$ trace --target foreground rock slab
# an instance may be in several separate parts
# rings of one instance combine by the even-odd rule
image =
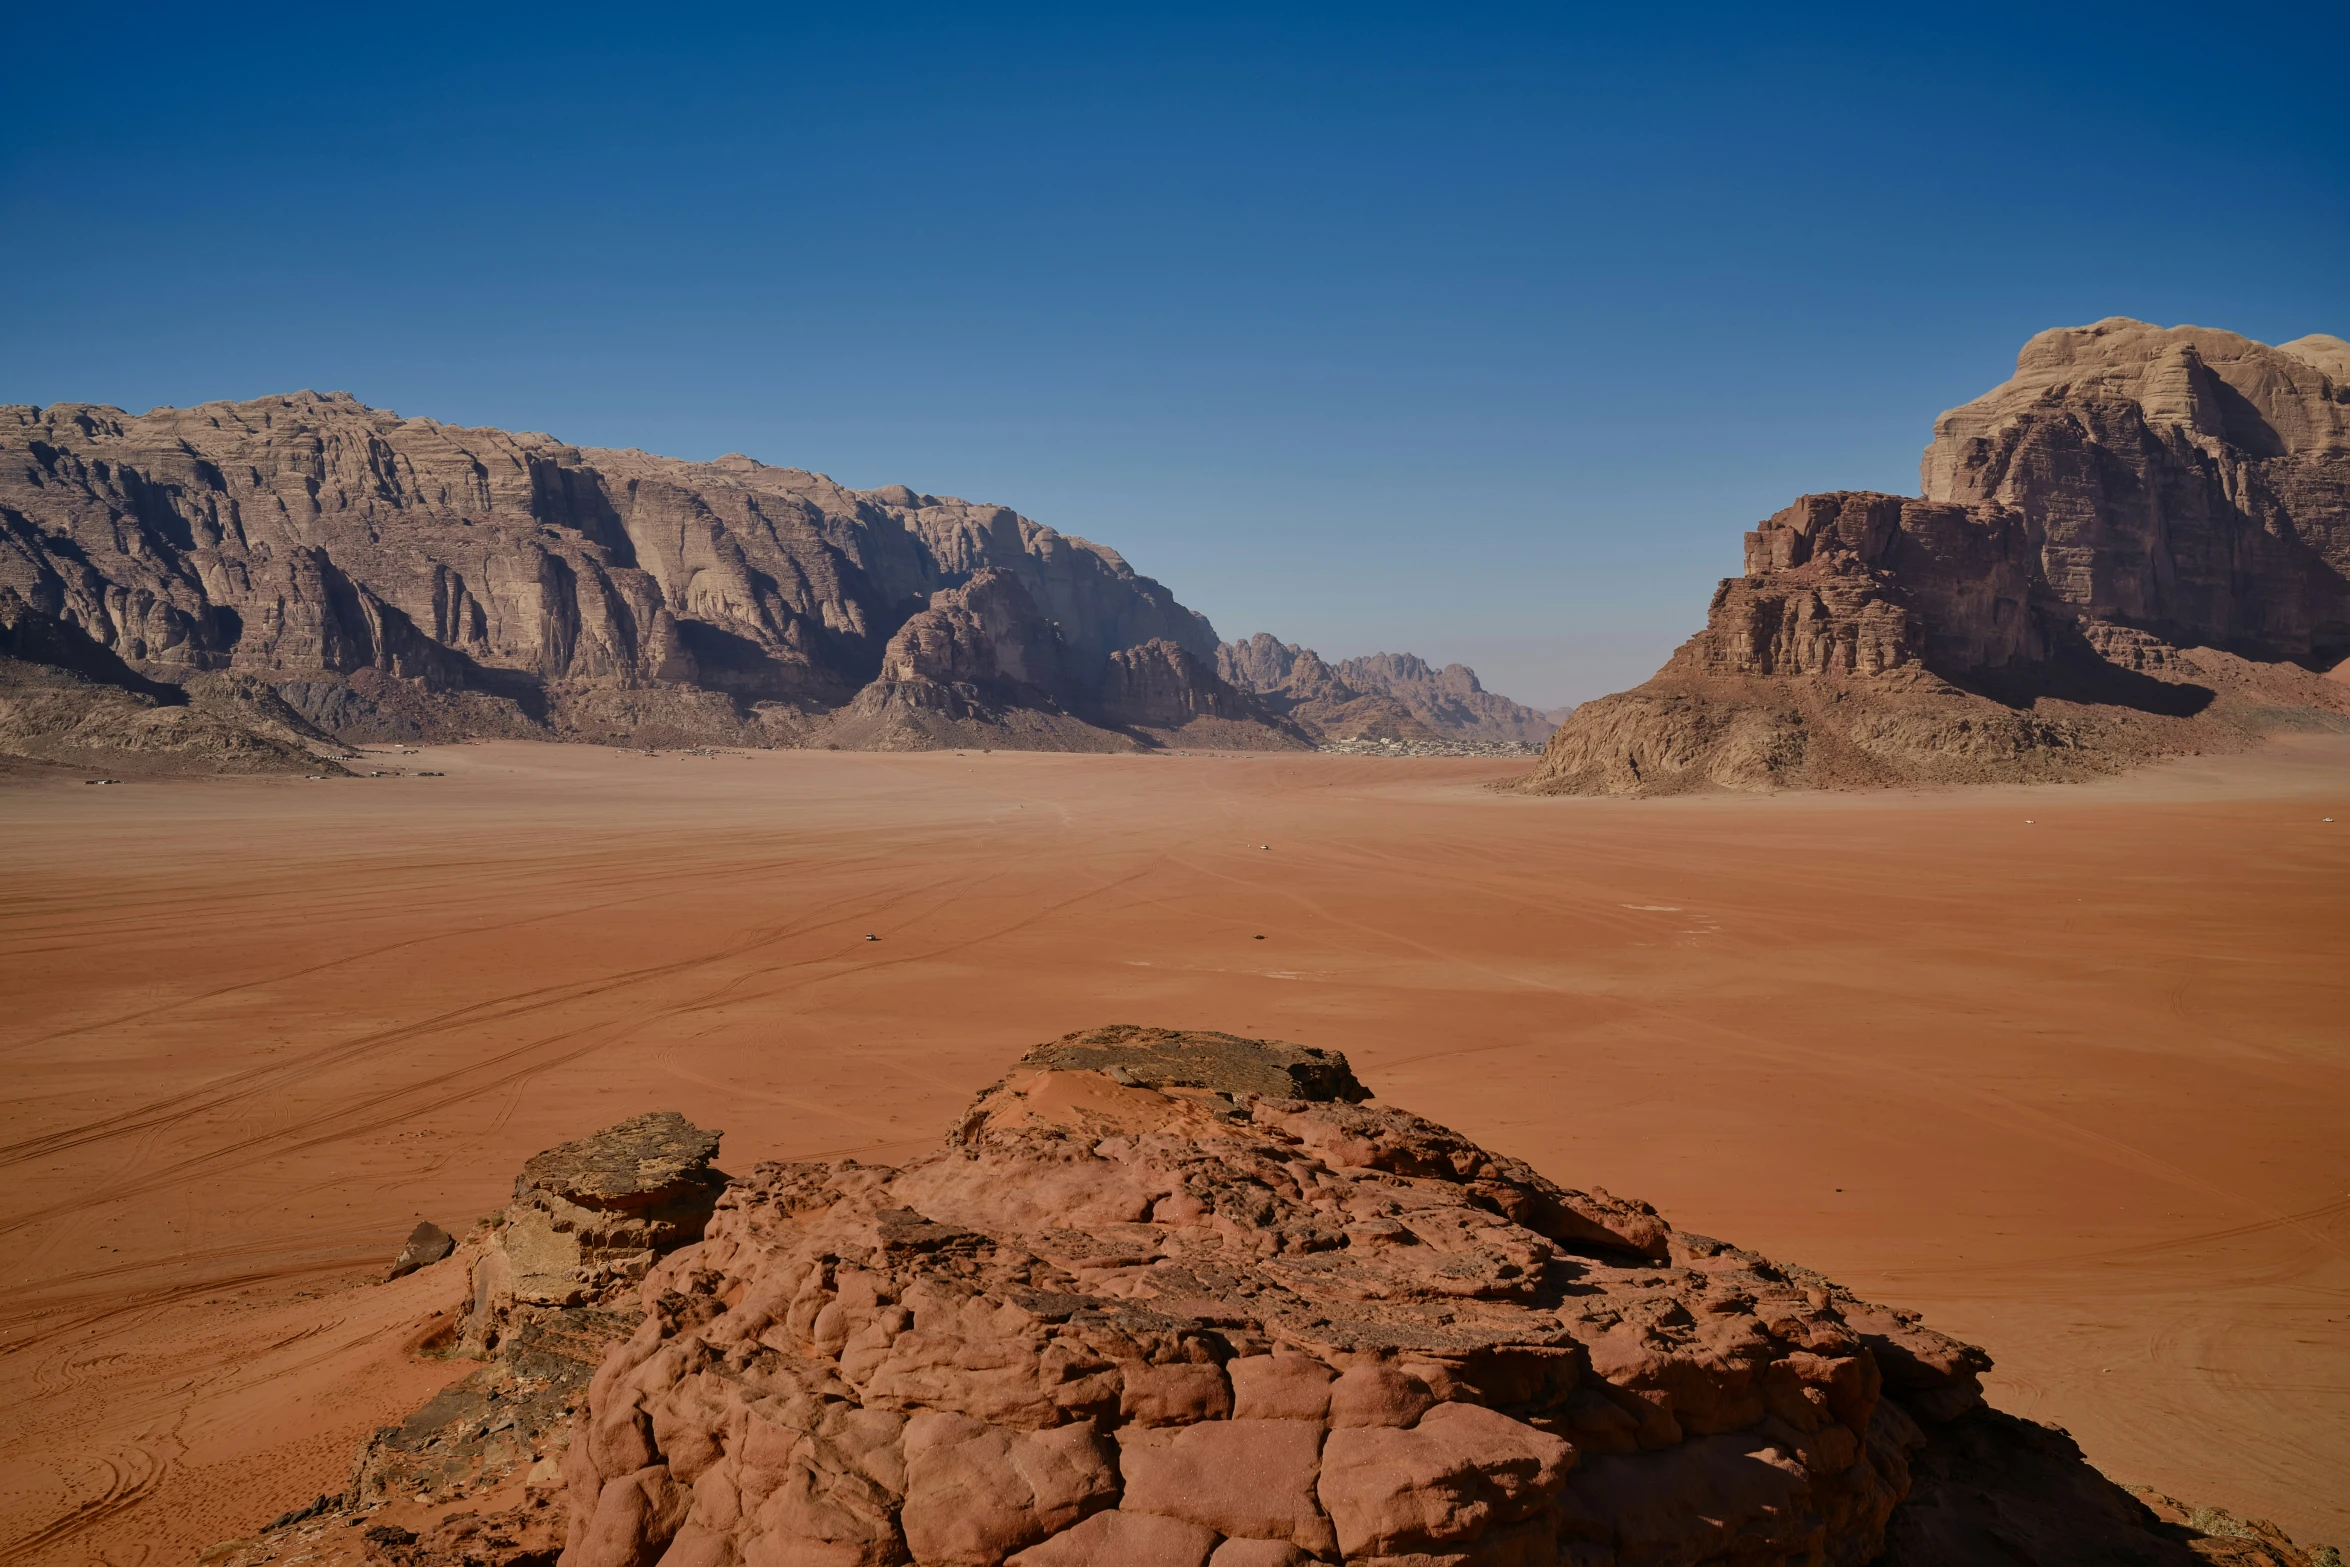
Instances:
[[[622,1283],[596,1243],[581,1246],[563,1306],[507,1296],[487,1363],[368,1446],[347,1496],[322,1498],[210,1562],[374,1562],[406,1567],[852,1567],[1143,1564],[1213,1567],[1702,1564],[2235,1563],[2327,1567],[2272,1528],[2129,1493],[2089,1468],[2069,1438],[1984,1404],[1985,1353],[1810,1273],[1674,1227],[1643,1203],[1558,1183],[1369,1094],[1339,1051],[1123,1025],[1041,1044],[978,1096],[936,1153],[895,1168],[840,1162],[768,1163],[729,1185],[708,1165],[718,1139],[671,1112],[639,1117],[529,1161],[501,1232],[541,1218],[649,1244],[657,1260]],[[510,1237],[476,1243],[472,1278],[499,1278]]]
[[[1653,1562],[1871,1560],[1908,1482],[1919,1426],[1884,1394],[1889,1377],[1924,1411],[1956,1417],[1977,1406],[1981,1353],[1811,1277],[1671,1228],[1645,1205],[1562,1186],[1405,1111],[1364,1104],[1342,1057],[1215,1036],[1105,1029],[1043,1046],[979,1098],[940,1153],[896,1170],[844,1163],[763,1165],[721,1199],[703,1241],[671,1255],[644,1281],[645,1322],[599,1371],[568,1458],[570,1567],[676,1562],[1047,1563],[1086,1561]]]

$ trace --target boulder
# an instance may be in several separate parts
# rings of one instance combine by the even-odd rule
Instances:
[[[420,1220],[407,1239],[387,1274],[387,1280],[400,1278],[420,1268],[442,1260],[453,1252],[456,1244],[453,1237],[428,1220]]]

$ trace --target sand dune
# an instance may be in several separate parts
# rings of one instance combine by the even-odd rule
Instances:
[[[1373,1088],[1568,1181],[1647,1197],[1679,1224],[1809,1264],[1991,1350],[1995,1402],[2067,1426],[2114,1477],[2278,1520],[2303,1540],[2350,1537],[2350,1193],[2339,1132],[2350,1104],[2350,744],[2317,737],[2082,786],[1637,803],[1500,797],[1481,788],[1511,764],[1308,756],[662,755],[485,743],[400,759],[446,777],[121,784],[19,776],[0,795],[0,1055],[11,1084],[0,1129],[7,1290],[0,1302],[0,1554],[13,1561],[168,1562],[342,1485],[353,1444],[451,1374],[404,1347],[461,1288],[449,1265],[371,1285],[419,1215],[457,1229],[496,1206],[529,1153],[639,1109],[673,1107],[728,1132],[721,1158],[907,1155],[1029,1044],[1102,1021],[1212,1028],[1343,1048]]]

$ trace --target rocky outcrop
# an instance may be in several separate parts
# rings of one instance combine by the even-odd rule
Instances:
[[[978,645],[1047,653],[1068,696],[1100,688],[1118,652],[1161,640],[1207,660],[1217,645],[1210,625],[1107,548],[1057,533],[1005,509],[895,488],[854,492],[820,475],[732,456],[704,464],[567,445],[548,436],[455,428],[367,407],[344,395],[305,394],[136,415],[89,405],[0,408],[0,589],[36,620],[79,634],[147,681],[180,685],[202,671],[236,671],[277,686],[314,726],[344,740],[494,735],[800,744],[871,683],[903,684],[892,648],[910,621],[937,612],[901,651],[912,662]],[[1013,685],[1053,686],[1010,670]]]
[[[2007,506],[2025,523],[2048,599],[2069,619],[2133,627],[2180,646],[2215,646],[2258,660],[2295,660],[2329,668],[2350,656],[2350,380],[2341,372],[2350,344],[2316,336],[2276,349],[2224,331],[2114,319],[2040,334],[2024,347],[2010,381],[1938,419],[1920,468],[1924,495],[1937,501]]]
[[[202,673],[178,684],[147,678],[73,626],[39,613],[11,590],[0,586],[0,754],[58,765],[123,774],[291,773],[341,776],[344,750],[267,684],[239,673]]]
[[[1252,695],[1235,688],[1217,675],[1210,662],[1173,641],[1160,639],[1113,654],[1094,708],[1103,721],[1166,743],[1245,749],[1304,749],[1312,746],[1312,737]]]
[[[905,622],[884,651],[880,678],[886,681],[923,681],[1000,689],[1036,702],[1058,704],[1073,691],[1068,651],[1057,627],[1043,616],[1013,573],[990,567],[979,572],[960,588],[933,595],[929,607]]]
[[[697,1128],[676,1111],[641,1115],[533,1157],[517,1178],[513,1201],[497,1216],[470,1269],[469,1300],[460,1336],[467,1353],[493,1351],[517,1323],[534,1320],[548,1310],[622,1302],[660,1257],[699,1237],[728,1178],[710,1166],[723,1134]]]
[[[451,1255],[450,1236],[425,1223],[411,1236],[391,1277],[443,1261],[465,1293],[426,1322],[409,1349],[472,1366],[399,1423],[379,1428],[354,1457],[347,1487],[284,1515],[254,1538],[223,1543],[203,1554],[209,1567],[259,1567],[274,1562],[421,1567],[554,1567],[569,1527],[560,1464],[593,1375],[614,1346],[626,1343],[644,1319],[636,1288],[658,1259],[698,1240],[727,1177],[710,1166],[721,1134],[696,1127],[675,1111],[640,1115],[533,1157],[516,1180],[514,1200]]]
[[[723,1200],[706,1236],[645,1281],[646,1323],[599,1370],[564,1466],[571,1492],[565,1567],[638,1567],[658,1561],[902,1563],[1578,1563],[1950,1562],[2030,1521],[2021,1559],[2199,1560],[2059,1437],[1984,1408],[1984,1354],[1811,1274],[1672,1227],[1643,1204],[1565,1187],[1402,1110],[1365,1103],[1341,1056],[1222,1037],[1119,1028],[1043,1046],[977,1099],[939,1153],[894,1170],[844,1163],[764,1165]],[[2079,1516],[2016,1507],[2069,1496]],[[1904,1513],[1922,1474],[1929,1507]]]
[[[1882,1397],[1889,1374],[1929,1412],[1973,1408],[1982,1356],[1913,1322],[1714,1242],[1679,1236],[1645,1205],[1568,1189],[1404,1111],[1346,1102],[1353,1075],[1326,1052],[1309,1062],[1225,1038],[1107,1030],[1047,1046],[974,1102],[941,1153],[892,1171],[849,1164],[762,1166],[723,1200],[704,1239],[646,1281],[647,1323],[600,1371],[569,1457],[572,1567],[694,1560],[991,1563],[1373,1560],[1698,1562],[1735,1545],[1754,1561],[1870,1560],[1906,1484],[1917,1427]],[[1314,1097],[1261,1097],[1268,1079]]]
[[[1072,657],[1058,627],[1044,616],[1013,573],[987,567],[961,587],[932,595],[929,606],[904,623],[884,651],[880,676],[803,743],[864,750],[921,750],[943,746],[1098,751],[1135,749],[1136,740],[1070,714],[1065,704],[1084,695],[1072,672]]]
[[[1805,497],[1747,534],[1745,576],[1721,583],[1703,629],[1645,686],[1579,708],[1555,734],[1529,787],[1537,792],[1656,793],[1708,787],[1848,786],[2068,778],[2184,751],[2239,748],[2278,728],[2350,727],[2350,705],[2321,674],[2350,652],[2350,397],[2333,339],[2305,339],[2282,350],[2198,328],[2159,329],[2119,319],[2033,338],[2009,383],[1940,419],[1922,465],[1924,500],[1858,492]]]
[[[848,1161],[762,1165],[719,1195],[704,1227],[617,1293],[584,1253],[569,1277],[597,1300],[514,1315],[487,1362],[368,1444],[351,1486],[206,1559],[230,1567],[280,1560],[432,1567],[752,1567],[756,1564],[1363,1564],[1949,1564],[2003,1560],[2316,1565],[2273,1528],[2131,1495],[2089,1468],[2069,1439],[1983,1403],[1984,1353],[1811,1273],[1672,1226],[1644,1203],[1559,1185],[1522,1163],[1370,1096],[1340,1052],[1211,1034],[1116,1026],[1040,1045],[972,1103],[937,1152],[893,1169]],[[638,1224],[621,1242],[678,1240],[703,1210],[714,1136],[669,1115],[639,1118],[531,1161],[505,1225],[575,1210],[574,1226]]]
[[[1329,665],[1314,651],[1260,632],[1245,641],[1222,643],[1217,650],[1217,671],[1229,684],[1264,698],[1270,707],[1323,740],[1466,741],[1506,744],[1539,743],[1556,727],[1549,716],[1485,690],[1470,667],[1454,663],[1437,671],[1416,655],[1382,653]]]
[[[1689,650],[1689,664],[1699,673],[1736,675],[1872,675],[1919,667],[1962,676],[2042,661],[2049,649],[2030,611],[2031,573],[2022,519],[1995,506],[1964,507],[1861,492],[1804,497],[1746,535],[1745,577],[1723,583],[1704,629]]]

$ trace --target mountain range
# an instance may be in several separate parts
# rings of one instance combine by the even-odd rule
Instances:
[[[1399,655],[1351,663],[1344,695],[1231,678],[1248,664],[1195,612],[1112,550],[998,507],[892,487],[865,491],[735,454],[702,464],[400,416],[337,394],[306,393],[135,414],[68,404],[0,410],[0,751],[64,760],[100,753],[198,769],[311,766],[325,744],[504,736],[651,745],[736,744],[873,749],[989,746],[1089,751],[1186,746],[1312,748],[1327,716],[1405,734],[1541,740],[1548,722],[1481,689],[1471,671]]]
[[[87,404],[0,408],[0,755],[167,770],[314,769],[347,744],[499,736],[647,745],[1105,750],[1393,745],[1547,749],[1524,787],[1538,793],[1667,793],[1710,788],[1845,787],[2077,777],[2172,753],[2240,748],[2278,730],[2349,727],[2350,574],[2350,343],[2319,335],[2272,347],[2228,332],[2115,318],[2031,338],[2011,380],[1937,420],[1915,498],[1854,490],[1801,497],[1745,535],[1745,572],[1718,585],[1703,628],[1644,686],[1551,715],[1485,691],[1472,670],[1393,653],[1335,661],[1264,632],[1233,642],[1113,550],[998,507],[891,486],[866,492],[736,454],[701,463],[414,419],[312,392],[132,415]]]

